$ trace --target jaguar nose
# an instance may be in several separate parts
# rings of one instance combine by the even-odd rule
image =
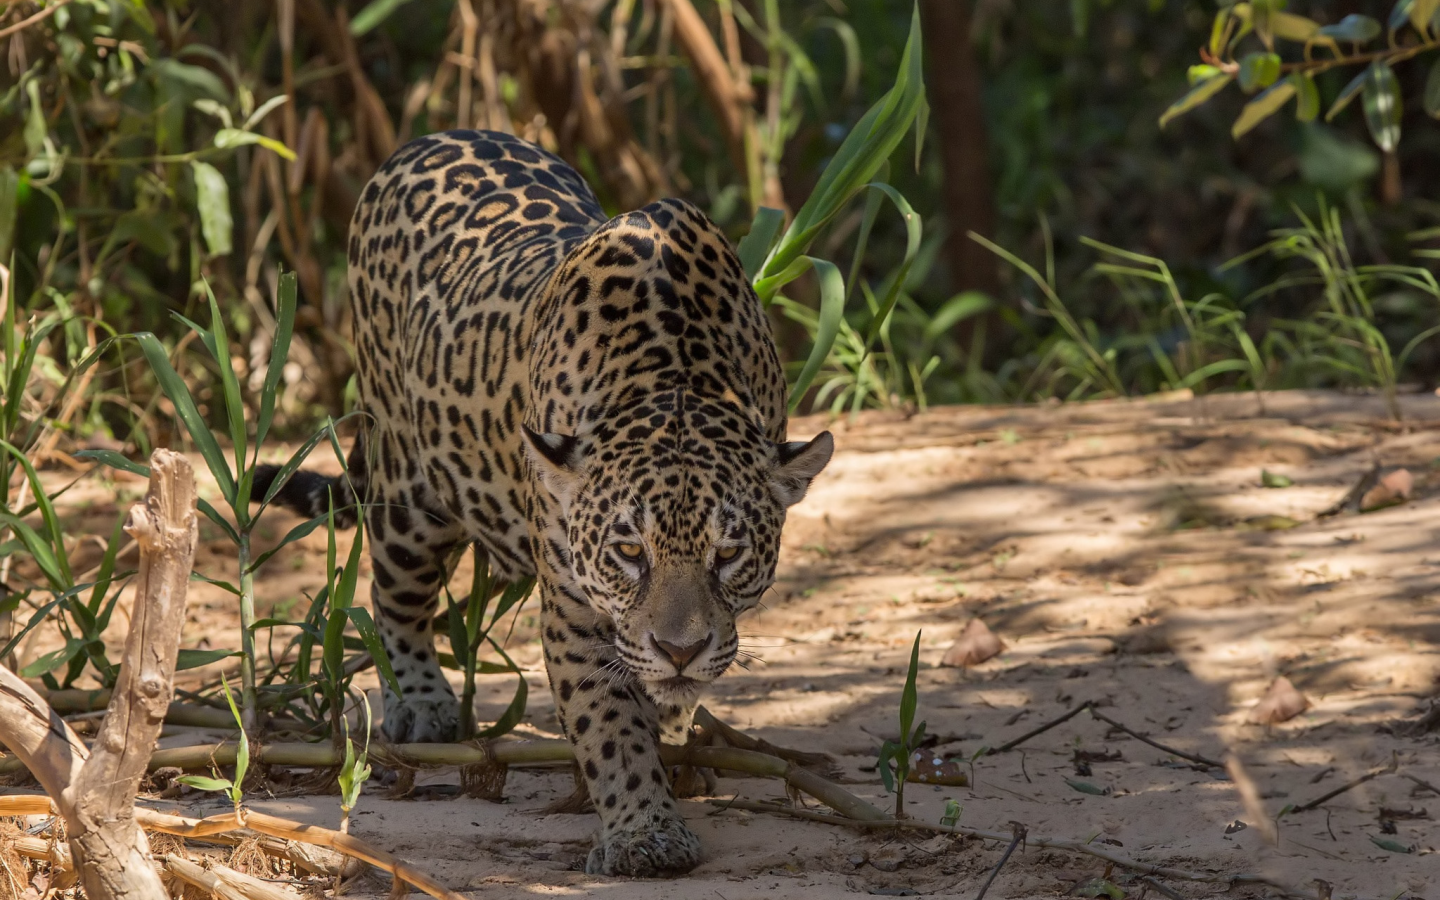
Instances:
[[[677,675],[697,656],[710,644],[713,638],[713,632],[705,636],[702,640],[683,646],[659,639],[652,634],[650,638],[652,646],[663,656],[669,659],[676,668]]]

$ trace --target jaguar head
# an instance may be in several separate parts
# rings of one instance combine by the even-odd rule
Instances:
[[[579,437],[526,431],[532,464],[564,514],[574,587],[614,624],[616,658],[658,704],[679,705],[693,702],[703,687],[729,669],[738,651],[737,616],[754,607],[773,582],[786,509],[800,500],[833,453],[833,439],[827,431],[806,442],[774,442],[765,437],[755,416],[728,402],[675,392],[644,397]]]

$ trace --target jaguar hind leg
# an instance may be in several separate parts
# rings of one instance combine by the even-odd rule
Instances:
[[[373,571],[372,598],[377,626],[401,691],[398,695],[385,685],[383,733],[392,743],[455,741],[460,717],[458,699],[444,675],[435,652],[431,622],[436,612],[438,592],[449,576],[453,550],[466,539],[463,530],[424,501],[427,490],[423,485],[395,486],[377,482],[365,511]]]

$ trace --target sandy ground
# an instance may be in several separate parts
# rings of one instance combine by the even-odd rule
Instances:
[[[1335,896],[1440,898],[1440,797],[1405,776],[1440,785],[1440,733],[1402,736],[1401,724],[1425,711],[1440,690],[1440,399],[1405,397],[1406,426],[1386,422],[1377,398],[1299,392],[1267,395],[1263,413],[1253,396],[1005,408],[944,408],[911,417],[873,413],[831,424],[840,451],[788,523],[779,580],[764,609],[743,623],[744,646],[760,660],[721,679],[706,703],[719,717],[772,743],[831,753],[846,773],[848,789],[882,807],[893,806],[873,769],[880,741],[897,735],[896,713],[911,641],[922,630],[918,717],[927,721],[934,756],[967,760],[970,787],[908,786],[907,813],[933,824],[950,798],[962,805],[961,825],[1084,841],[1148,863],[1219,875],[1259,872],[1313,893],[1315,878],[1334,884]],[[427,791],[423,801],[362,797],[352,830],[476,897],[799,898],[863,895],[974,897],[1005,848],[978,840],[862,832],[687,800],[683,811],[706,845],[703,865],[678,881],[612,880],[579,872],[597,819],[591,814],[543,815],[543,807],[573,790],[568,770],[515,770],[500,805]],[[1107,873],[1100,859],[1028,846],[1009,859],[987,897],[1060,897]],[[324,537],[314,536],[270,562],[259,581],[261,610],[297,615],[323,581]],[[1226,771],[1191,765],[1082,714],[1007,753],[971,759],[1083,703],[1171,747],[1217,760],[1233,754],[1256,785],[1259,800],[1248,809]],[[1317,518],[1377,463],[1415,474],[1415,499],[1382,511]],[[520,734],[554,736],[558,730],[530,617],[523,615],[510,644],[529,677],[532,702]],[[186,646],[226,646],[235,622],[229,595],[197,583]],[[938,666],[943,653],[970,619],[980,617],[1009,648],[970,670]],[[1287,676],[1312,703],[1308,712],[1277,726],[1248,724],[1248,713],[1277,674]],[[115,519],[115,486],[88,481],[73,491],[66,515],[103,537]],[[333,795],[257,801],[266,810],[331,826],[339,816]],[[722,777],[716,797],[783,801],[783,784]],[[196,566],[214,577],[233,578],[229,544],[208,530]],[[1159,879],[1184,897],[1274,895],[1269,889]],[[1278,815],[1391,762],[1396,767],[1310,811]],[[481,718],[500,713],[512,683],[486,677],[479,696]],[[1134,898],[1151,889],[1117,867],[1109,878]],[[296,521],[278,512],[261,533],[270,542]],[[1261,488],[1261,468],[1293,478],[1289,488]],[[349,896],[385,896],[387,884],[361,880]],[[815,417],[794,422],[791,435],[804,438],[827,424]],[[209,812],[219,801],[196,798],[185,809]],[[456,783],[453,773],[436,773],[422,783]],[[143,486],[119,480],[123,500]],[[1080,774],[1077,753],[1097,758]],[[1266,842],[1268,817],[1279,843]]]

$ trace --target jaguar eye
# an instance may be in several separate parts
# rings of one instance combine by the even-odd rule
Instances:
[[[638,560],[644,555],[644,549],[642,545],[634,543],[618,543],[614,545],[617,551],[622,557],[632,560]]]
[[[741,547],[732,545],[723,547],[717,548],[715,555],[718,560],[723,561],[729,561],[734,559],[739,554]]]

